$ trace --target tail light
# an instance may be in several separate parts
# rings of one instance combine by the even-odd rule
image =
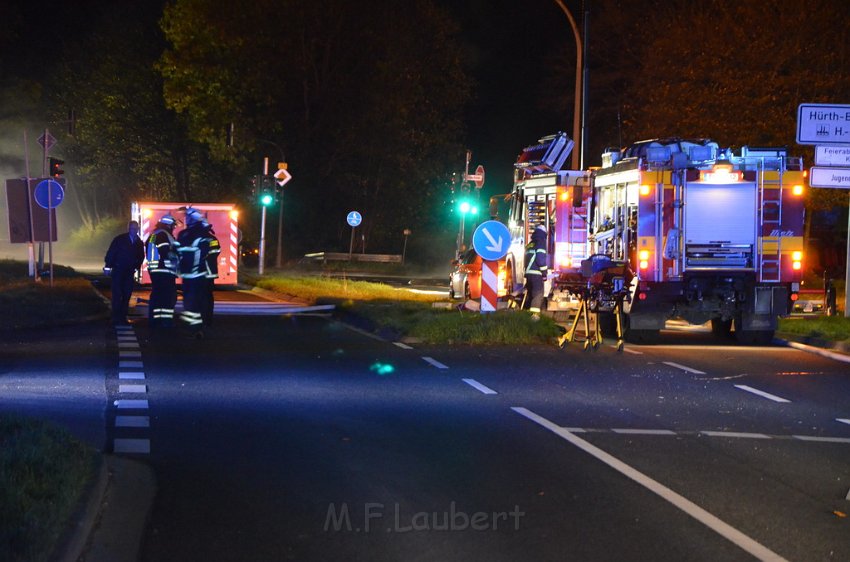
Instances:
[[[795,196],[800,196],[803,194],[804,190],[803,185],[794,185],[792,188],[792,194]]]
[[[649,251],[643,250],[639,252],[639,269],[643,270],[648,269],[649,265]]]
[[[641,196],[646,196],[650,194],[651,192],[651,186],[646,184],[644,184],[639,186],[639,192]]]
[[[802,261],[803,253],[800,251],[793,251],[792,254],[792,270],[798,271],[802,269]]]

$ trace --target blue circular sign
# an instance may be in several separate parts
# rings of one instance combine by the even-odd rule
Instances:
[[[489,220],[484,222],[477,227],[473,234],[472,241],[474,250],[485,260],[490,261],[497,261],[501,259],[506,255],[511,243],[510,233],[507,227],[503,223],[493,220]]]
[[[39,182],[36,186],[34,192],[34,197],[37,204],[46,209],[58,207],[64,199],[64,189],[60,183],[50,179]]]
[[[351,211],[347,216],[347,222],[351,227],[357,227],[362,221],[362,217],[360,213],[356,211]]]

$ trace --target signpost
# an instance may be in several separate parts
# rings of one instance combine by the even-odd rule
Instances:
[[[54,226],[54,214],[51,209],[60,206],[64,198],[64,189],[60,183],[51,179],[41,181],[37,184],[34,193],[34,197],[37,204],[43,208],[48,210],[48,247],[49,269],[49,282],[51,287],[53,287],[54,272],[53,263],[52,246]]]
[[[498,289],[498,263],[507,253],[511,238],[508,228],[499,221],[491,220],[483,223],[477,227],[472,236],[472,243],[475,250],[482,259],[481,282],[481,302],[480,309],[482,313],[495,311],[497,307]]]
[[[359,212],[355,211],[350,211],[347,216],[347,222],[351,227],[351,233],[349,255],[349,261],[351,261],[353,252],[354,235],[356,228],[362,221],[362,216]]]
[[[292,175],[288,171],[288,166],[286,162],[278,162],[278,170],[275,172],[274,177],[278,186],[279,198],[279,210],[278,233],[276,259],[276,265],[279,269],[282,265],[282,247],[283,225],[283,192],[282,188],[292,179]]]
[[[815,166],[810,169],[810,186],[816,188],[850,189],[850,104],[812,104],[798,105],[797,133],[796,138],[798,144],[818,145],[815,149]],[[844,316],[850,319],[850,206],[848,212],[848,232],[845,279],[845,293]]]

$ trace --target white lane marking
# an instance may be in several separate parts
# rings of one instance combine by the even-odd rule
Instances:
[[[765,434],[759,433],[736,432],[718,431],[700,431],[701,434],[713,437],[741,438],[762,439],[771,439],[771,437]]]
[[[115,406],[119,409],[148,409],[149,405],[148,400],[144,399],[135,400],[133,399],[119,399],[114,402]]]
[[[480,383],[473,379],[465,378],[461,380],[484,394],[489,395],[493,395],[498,394],[496,391]]]
[[[147,393],[147,386],[143,384],[120,384],[118,392],[121,393]]]
[[[119,372],[119,379],[126,380],[144,380],[145,376],[143,372]]]
[[[845,498],[846,500],[850,501],[850,490],[848,490],[848,492]]]
[[[133,342],[127,341],[119,341],[118,343],[118,347],[121,348],[134,348],[138,350],[139,346],[138,342],[134,341]]]
[[[383,338],[372,333],[350,325],[345,323],[339,322],[343,327],[350,330],[375,340],[383,342],[388,341]]]
[[[114,439],[114,453],[121,453],[148,454],[150,453],[150,439]]]
[[[797,435],[793,435],[792,437],[799,440],[806,441],[816,442],[833,443],[850,443],[850,438],[831,437],[809,436]]]
[[[755,557],[759,560],[777,562],[786,560],[784,558],[754,540],[691,501],[651,478],[567,430],[525,408],[512,406],[512,410],[552,432],[582,450],[593,456],[615,470],[651,491]]]
[[[612,432],[620,434],[647,435],[676,435],[676,432],[670,430],[662,429],[639,429],[617,428],[612,428]]]
[[[430,357],[424,356],[423,355],[422,359],[433,366],[439,369],[448,369],[449,367]]]
[[[790,403],[790,400],[788,400],[772,394],[756,389],[747,385],[733,385],[737,388],[745,391],[779,403]]]
[[[139,358],[142,356],[140,351],[127,351],[121,350],[123,351],[119,351],[119,358]]]
[[[786,343],[789,347],[818,355],[841,362],[850,363],[850,355],[843,354],[795,342],[786,341]],[[779,341],[785,341],[784,339]]]
[[[118,342],[129,341],[137,341],[137,337],[133,334],[126,334],[128,335],[119,334],[116,338]]]
[[[706,374],[705,372],[682,365],[678,363],[667,361],[661,363],[695,374]]]
[[[412,350],[413,348],[410,346],[401,342],[393,342],[394,345],[402,349],[408,350]]]
[[[624,352],[637,355],[641,355],[644,353],[643,352],[631,349],[627,347],[624,347],[623,350]]]
[[[119,368],[143,368],[143,361],[119,361]]]
[[[837,420],[838,422],[850,425],[850,419],[840,418],[836,418],[836,422]]]
[[[148,428],[150,425],[150,420],[149,416],[116,416],[115,421],[115,427],[125,427]]]

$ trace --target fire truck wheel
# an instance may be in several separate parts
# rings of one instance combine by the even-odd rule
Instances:
[[[630,329],[626,332],[625,339],[630,343],[641,344],[645,345],[657,343],[660,336],[660,330],[644,329],[640,330]]]
[[[732,319],[724,320],[720,318],[711,318],[711,330],[713,335],[718,338],[727,338],[731,337]]]

